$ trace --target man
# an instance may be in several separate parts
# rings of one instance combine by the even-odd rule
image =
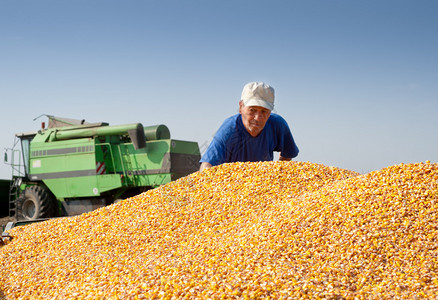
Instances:
[[[225,163],[233,162],[258,161],[273,161],[273,151],[280,152],[279,160],[290,160],[298,155],[299,150],[295,143],[287,122],[280,116],[271,112],[274,107],[274,89],[266,83],[260,82],[250,82],[244,86],[239,104],[239,113],[226,119],[219,129],[200,161],[200,170]]]

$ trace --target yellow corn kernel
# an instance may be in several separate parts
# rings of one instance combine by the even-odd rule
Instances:
[[[280,162],[236,163],[226,164],[199,172],[107,207],[78,216],[52,220],[14,228],[10,232],[14,239],[0,247],[0,299],[222,299],[298,299],[412,299],[436,297],[438,293],[438,225],[438,165],[432,163],[402,164],[364,174],[308,162]]]

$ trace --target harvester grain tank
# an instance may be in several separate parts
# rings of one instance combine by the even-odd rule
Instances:
[[[43,127],[36,132],[16,134],[16,144],[22,144],[17,158],[17,148],[7,149],[6,157],[12,157],[8,162],[12,166],[13,172],[9,203],[9,214],[18,220],[25,219],[30,220],[80,214],[107,205],[185,176],[198,170],[200,154],[197,142],[170,139],[170,130],[164,125],[158,125],[145,127],[140,123],[111,126],[107,123],[87,123],[82,120],[63,119],[48,115],[49,121],[48,129]]]

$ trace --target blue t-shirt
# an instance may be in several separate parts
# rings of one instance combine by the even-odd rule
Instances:
[[[206,151],[199,162],[207,162],[214,166],[224,163],[235,162],[240,162],[273,161],[273,152],[280,152],[281,156],[287,158],[295,158],[298,154],[299,150],[295,143],[287,122],[279,115],[272,113],[271,114],[262,131],[257,137],[252,137],[247,131],[243,124],[241,115],[237,114],[226,119],[217,132]]]

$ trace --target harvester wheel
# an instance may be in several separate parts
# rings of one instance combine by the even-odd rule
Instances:
[[[45,188],[38,186],[31,186],[26,188],[22,196],[17,199],[17,215],[18,219],[34,220],[41,218],[49,218],[54,216],[55,208],[54,210],[55,200],[51,195]]]

